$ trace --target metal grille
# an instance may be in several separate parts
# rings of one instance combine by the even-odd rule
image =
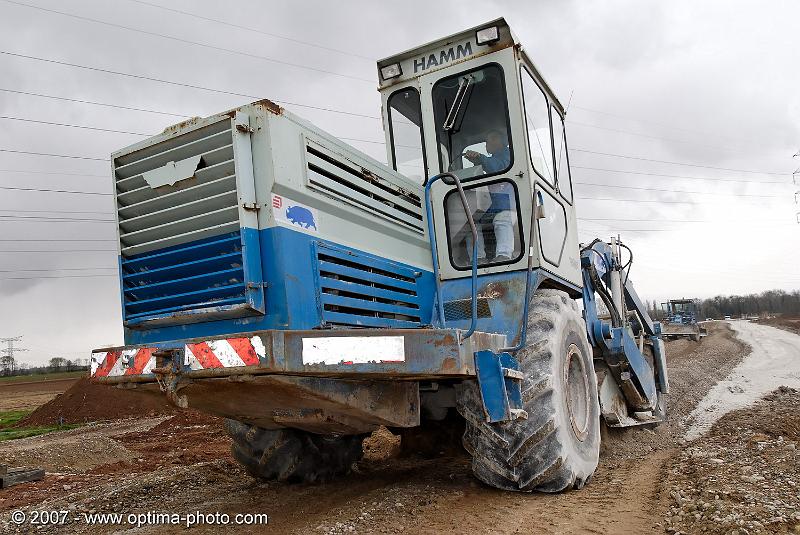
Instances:
[[[404,227],[423,233],[421,202],[419,196],[389,181],[322,146],[309,141],[306,146],[306,152],[309,186],[371,213],[387,219]]]
[[[471,319],[471,299],[460,299],[462,300],[444,301],[443,306],[446,321],[465,320]],[[477,318],[484,318],[491,317],[491,313],[489,305],[489,299],[484,297],[477,297]]]
[[[133,324],[157,317],[185,315],[246,302],[246,293],[241,244],[236,175],[231,119],[222,120],[114,158],[121,259],[123,301],[126,324]],[[178,181],[161,185],[147,179],[153,173],[168,172],[177,165],[189,166],[188,177],[177,176]]]
[[[324,244],[317,244],[318,285],[323,321],[330,324],[372,327],[417,327],[421,326],[420,305],[417,282],[420,273],[389,261],[340,249]]]

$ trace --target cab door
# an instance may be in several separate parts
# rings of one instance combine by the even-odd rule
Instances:
[[[526,144],[519,99],[508,97],[518,95],[519,86],[513,49],[507,49],[446,68],[420,78],[423,109],[426,151],[429,176],[448,171],[459,177],[465,190],[470,213],[479,229],[477,244],[473,242],[466,214],[455,185],[439,181],[432,187],[432,203],[441,279],[445,280],[469,277],[471,273],[471,257],[473,246],[478,249],[480,274],[526,269],[531,207],[531,189]]]
[[[537,211],[534,232],[540,267],[577,286],[581,286],[581,280],[577,232],[567,148],[563,122],[563,112],[554,97],[543,90],[544,84],[538,81],[536,71],[528,64],[521,62],[519,69],[525,127],[532,180],[533,200]]]

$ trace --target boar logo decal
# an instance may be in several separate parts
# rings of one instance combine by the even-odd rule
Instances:
[[[295,206],[287,206],[285,213],[287,220],[293,224],[307,229],[312,228],[318,231],[313,213],[308,209],[302,206],[295,205]]]

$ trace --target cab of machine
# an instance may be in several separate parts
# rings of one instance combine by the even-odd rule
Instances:
[[[465,211],[455,186],[440,181],[433,185],[431,195],[441,278],[445,280],[470,277],[472,246],[477,246],[479,273],[484,275],[528,269],[530,254],[533,266],[546,270],[569,291],[582,286],[574,202],[563,121],[565,111],[514,36],[505,20],[501,18],[377,62],[388,162],[396,171],[421,184],[434,175],[450,171],[461,179],[473,219],[479,230],[477,244],[473,244]]]

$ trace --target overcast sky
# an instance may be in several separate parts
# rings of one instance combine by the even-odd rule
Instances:
[[[174,81],[260,97],[377,116],[381,105],[376,88],[375,60],[504,15],[564,104],[569,102],[568,129],[582,240],[620,232],[636,253],[632,274],[640,294],[651,300],[800,288],[800,233],[791,174],[800,164],[793,156],[800,148],[800,4],[792,1],[538,1],[422,2],[328,1],[234,2],[146,0],[152,3],[281,35],[284,39],[247,31],[130,0],[24,1],[30,5],[311,67],[306,69],[189,44],[28,7],[0,0],[0,149],[77,156],[94,159],[60,158],[0,151],[0,186],[110,193],[108,154],[144,136],[78,129],[31,122],[40,120],[152,135],[181,117],[69,102],[18,93],[26,92],[141,108],[188,116],[205,116],[246,103],[249,99],[7,55],[12,53]],[[0,337],[23,335],[21,360],[39,364],[51,356],[86,357],[94,346],[122,343],[113,223],[95,220],[113,218],[111,196],[0,189]],[[385,162],[380,121],[289,105],[285,106],[337,136],[360,139],[352,145]],[[681,165],[593,154],[583,150],[690,164]],[[41,217],[85,219],[65,222]]]

